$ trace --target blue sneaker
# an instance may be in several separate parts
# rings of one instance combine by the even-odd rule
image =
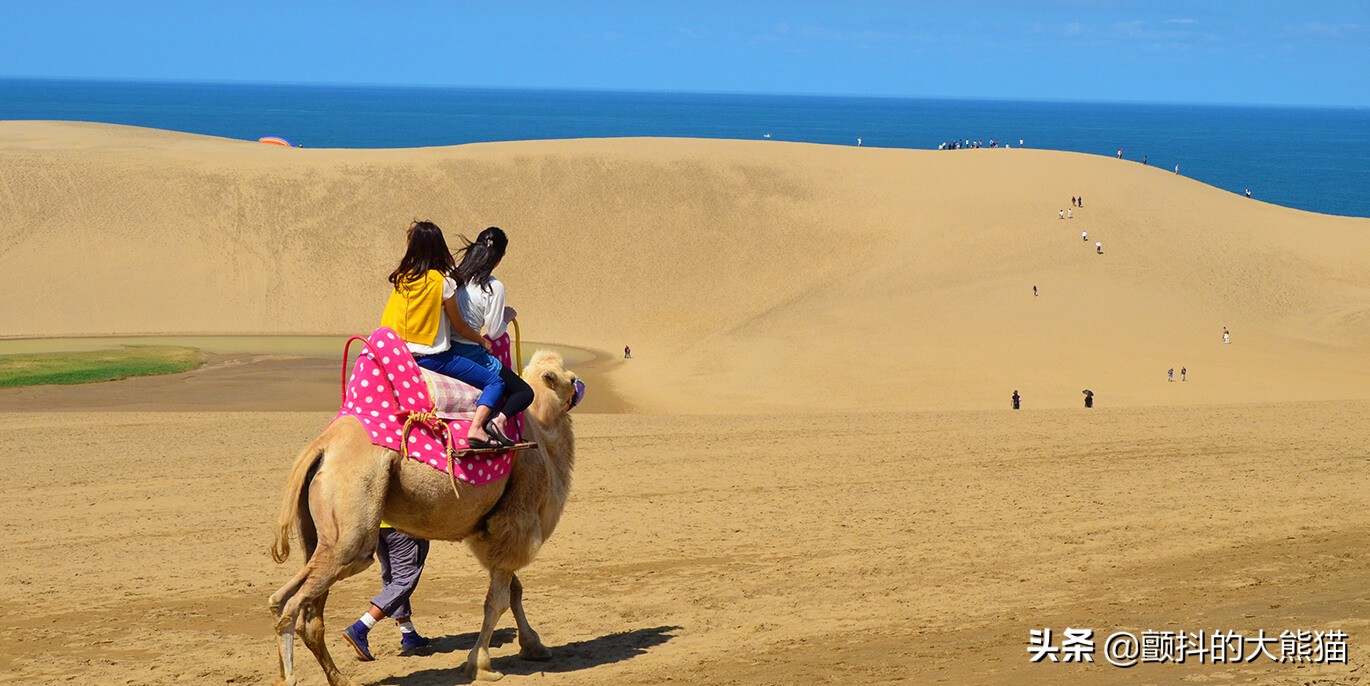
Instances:
[[[402,632],[400,655],[408,655],[417,650],[430,647],[431,643],[430,639],[422,636],[417,631],[413,632]]]
[[[360,661],[372,661],[375,659],[370,652],[367,635],[369,630],[358,621],[343,631],[343,635],[355,650]]]

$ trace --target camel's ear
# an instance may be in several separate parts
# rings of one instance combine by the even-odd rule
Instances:
[[[557,377],[555,373],[551,371],[545,371],[542,375],[542,379],[549,387],[556,388],[556,383]]]

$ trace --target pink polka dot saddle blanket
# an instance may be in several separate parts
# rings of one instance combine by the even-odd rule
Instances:
[[[506,477],[512,464],[513,452],[458,456],[452,453],[468,449],[466,436],[480,391],[455,379],[431,372],[418,366],[402,339],[391,329],[382,326],[365,339],[353,337],[344,350],[344,375],[346,371],[348,349],[354,341],[364,344],[344,384],[340,410],[334,421],[344,416],[354,416],[367,431],[374,445],[395,450],[445,473],[451,470],[455,479],[479,486]],[[502,364],[511,365],[509,337],[507,333],[497,341],[492,341],[492,353]],[[523,426],[521,414],[505,428],[505,434],[516,441],[521,440]]]

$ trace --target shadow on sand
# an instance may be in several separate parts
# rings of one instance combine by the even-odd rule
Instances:
[[[605,635],[594,639],[548,647],[552,658],[547,661],[531,661],[522,659],[515,655],[492,658],[492,668],[507,675],[530,675],[542,672],[560,673],[576,671],[624,661],[645,653],[649,649],[668,642],[680,626],[659,626]],[[437,684],[471,683],[462,671],[467,652],[474,647],[479,633],[474,632],[453,636],[434,638],[432,646],[421,654],[454,654],[460,659],[455,665],[447,668],[419,670],[406,675],[388,677],[378,683],[387,686],[429,686]],[[493,649],[515,641],[516,633],[511,627],[494,631],[490,646]]]

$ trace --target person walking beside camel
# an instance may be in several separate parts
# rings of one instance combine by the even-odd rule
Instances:
[[[400,655],[407,655],[431,645],[431,640],[419,634],[413,625],[410,598],[417,586],[429,549],[429,541],[410,537],[382,521],[376,551],[380,564],[382,591],[372,598],[369,610],[343,632],[344,637],[354,649],[360,661],[371,661],[375,659],[369,648],[368,634],[378,621],[393,616],[401,631]]]

